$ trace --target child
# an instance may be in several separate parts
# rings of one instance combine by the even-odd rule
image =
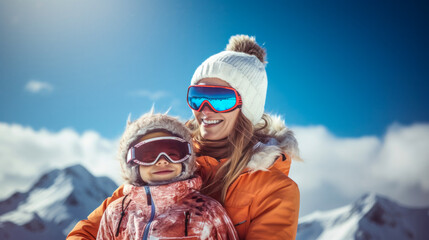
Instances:
[[[124,196],[118,199],[108,206],[102,218],[96,239],[238,239],[236,231],[224,208],[217,201],[198,192],[202,183],[201,178],[193,176],[195,169],[195,159],[192,149],[192,139],[189,130],[176,119],[162,114],[155,114],[151,111],[133,122],[128,121],[125,131],[120,141],[119,156],[123,176],[126,182],[124,189]]]

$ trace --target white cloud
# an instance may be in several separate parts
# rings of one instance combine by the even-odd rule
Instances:
[[[15,124],[10,124],[0,123],[0,182],[2,182],[2,190],[0,193],[0,199],[4,198],[17,190],[24,191],[29,187],[44,173],[55,168],[61,168],[75,164],[80,163],[96,175],[107,175],[120,184],[120,169],[119,164],[115,159],[117,148],[117,140],[110,140],[102,138],[97,132],[90,131],[80,134],[71,129],[64,129],[59,132],[51,132],[43,129],[36,131],[31,128]]]
[[[428,205],[429,193],[429,174],[425,173],[429,170],[429,124],[417,124],[409,126],[392,125],[383,138],[368,136],[353,138],[340,138],[333,135],[324,126],[298,127],[293,128],[298,139],[304,163],[293,162],[290,176],[299,184],[301,195],[301,215],[306,214],[318,209],[322,210],[341,206],[349,203],[365,193],[370,192],[380,193],[404,204],[415,206],[423,206]],[[35,130],[31,128],[15,124],[0,123],[0,180],[2,184],[1,199],[18,190],[23,191],[33,183],[41,174],[54,168],[63,167],[78,163],[83,165],[96,175],[106,175],[114,179],[118,184],[122,182],[120,175],[120,167],[115,158],[118,141],[106,139],[91,130],[80,134],[71,129],[64,129],[58,132],[52,132],[45,130]]]
[[[147,90],[139,90],[134,92],[133,91],[133,95],[138,96],[145,97],[151,100],[152,101],[156,101],[167,96],[168,96],[168,92],[164,91],[152,91],[154,92]]]
[[[49,83],[35,80],[31,80],[26,84],[25,89],[27,91],[33,93],[47,92],[51,92],[53,90],[53,86],[50,84]]]
[[[356,138],[340,138],[333,135],[323,126],[303,127],[293,127],[299,142],[301,152],[305,162],[301,163],[294,162],[291,171],[291,177],[300,185],[302,204],[306,205],[306,212],[316,210],[312,208],[326,209],[347,203],[368,192],[373,192],[387,196],[403,204],[414,206],[429,206],[429,176],[427,172],[429,168],[429,124],[416,124],[409,126],[402,126],[395,124],[388,128],[386,135],[382,139],[372,136],[367,136]]]

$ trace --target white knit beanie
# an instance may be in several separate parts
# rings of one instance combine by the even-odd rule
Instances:
[[[196,70],[191,81],[191,85],[196,85],[202,78],[218,78],[230,84],[233,88],[237,90],[241,96],[243,102],[241,110],[246,117],[255,125],[257,124],[263,115],[267,89],[267,77],[265,69],[265,64],[256,55],[250,55],[263,50],[263,59],[265,56],[265,51],[257,45],[254,38],[244,35],[238,35],[231,38],[226,50],[212,56],[203,62]],[[255,50],[254,48],[260,48]]]

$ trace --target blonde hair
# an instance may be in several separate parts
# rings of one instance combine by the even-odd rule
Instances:
[[[254,152],[253,147],[258,142],[266,143],[269,137],[261,132],[270,124],[271,120],[269,116],[264,114],[262,118],[262,121],[255,126],[240,111],[239,115],[234,126],[232,133],[225,139],[217,141],[213,141],[207,140],[202,137],[196,120],[195,119],[188,121],[187,125],[193,130],[194,141],[197,145],[200,156],[205,155],[216,158],[228,158],[226,162],[219,167],[214,176],[207,179],[202,190],[203,193],[214,197],[221,202],[224,203],[229,186],[234,182],[247,166]]]

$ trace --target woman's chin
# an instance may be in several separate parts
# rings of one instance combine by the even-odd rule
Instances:
[[[201,135],[204,139],[208,140],[215,141],[226,138],[226,136],[220,135],[218,132],[214,131],[201,130]]]

